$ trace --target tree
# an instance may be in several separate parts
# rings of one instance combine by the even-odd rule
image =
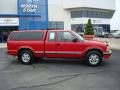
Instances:
[[[91,21],[91,19],[88,19],[88,23],[86,24],[85,33],[83,34],[88,35],[94,35],[94,31]]]

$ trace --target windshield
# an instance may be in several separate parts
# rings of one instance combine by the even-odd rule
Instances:
[[[78,34],[76,32],[72,31],[74,35],[75,34],[79,40],[84,40],[84,38]]]

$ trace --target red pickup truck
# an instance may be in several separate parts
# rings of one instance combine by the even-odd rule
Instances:
[[[18,60],[19,60],[24,64],[32,64],[36,57],[37,58],[44,58],[42,57],[51,58],[62,58],[79,59],[85,61],[85,63],[91,66],[96,66],[100,65],[103,60],[108,59],[111,55],[111,51],[107,42],[93,41],[95,40],[90,41],[86,40],[82,37],[76,33],[72,31],[64,30],[28,30],[26,31],[15,31],[11,32],[8,38],[7,43],[7,49],[8,55],[18,56]]]

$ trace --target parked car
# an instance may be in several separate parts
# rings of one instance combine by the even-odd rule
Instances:
[[[116,31],[110,34],[113,36],[111,37],[116,38],[120,38],[120,31]]]
[[[99,37],[103,37],[108,38],[109,36],[109,32],[105,31],[102,27],[96,27],[94,28],[95,36]]]
[[[7,42],[7,49],[8,55],[18,56],[18,60],[22,62],[24,64],[30,64],[34,62],[35,58],[35,57],[40,58],[46,57],[47,58],[62,58],[77,59],[85,61],[85,63],[91,66],[96,66],[100,65],[102,61],[103,61],[111,56],[111,51],[108,44],[109,43],[97,41],[88,41],[76,33],[72,31],[62,30],[37,30],[39,31],[32,30],[34,31],[29,30],[27,31],[13,31],[9,36]]]

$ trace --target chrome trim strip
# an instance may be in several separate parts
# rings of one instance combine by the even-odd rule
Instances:
[[[64,52],[58,52],[56,53],[63,54],[81,54],[81,52],[70,52],[66,51]]]
[[[39,54],[43,54],[45,52],[41,51],[37,51],[34,53]]]
[[[45,53],[50,54],[56,54],[58,52],[50,51],[45,51]]]
[[[62,51],[57,52],[51,51],[46,51],[44,52],[48,54],[81,54],[81,52],[70,52],[66,51],[62,52]],[[34,52],[40,54],[44,53],[43,51],[42,51],[40,52]]]
[[[61,51],[56,51],[58,52],[51,51],[47,51],[44,53],[51,54],[81,54],[81,52],[73,52],[63,51],[65,52]]]

